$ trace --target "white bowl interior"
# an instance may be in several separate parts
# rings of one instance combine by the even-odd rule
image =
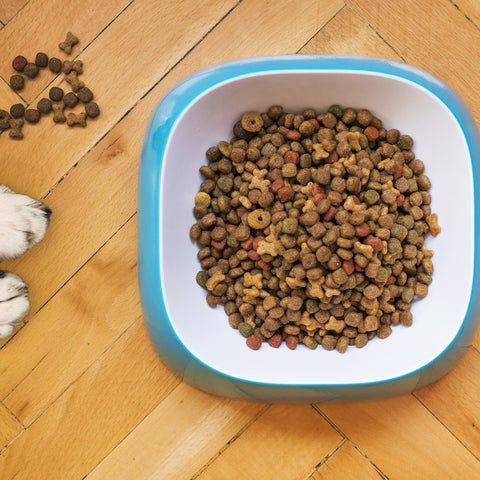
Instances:
[[[200,95],[182,114],[172,130],[163,162],[161,193],[160,252],[163,293],[169,318],[178,336],[188,350],[202,362],[219,372],[249,381],[290,385],[353,384],[386,380],[407,374],[431,362],[450,344],[462,325],[469,303],[473,277],[474,241],[474,193],[471,161],[463,131],[448,107],[429,91],[407,80],[379,73],[334,71],[285,71],[272,73],[253,74],[222,83]],[[222,306],[212,309],[205,302],[205,291],[196,284],[195,276],[200,268],[196,255],[199,249],[189,239],[189,230],[194,221],[192,213],[193,199],[201,181],[198,168],[205,163],[205,150],[220,140],[230,140],[233,123],[246,111],[256,110],[265,111],[271,104],[282,104],[287,111],[300,112],[309,106],[323,112],[333,103],[356,108],[367,108],[382,120],[386,128],[395,128],[413,137],[415,155],[425,162],[427,174],[432,182],[432,210],[438,214],[442,232],[438,237],[429,239],[428,246],[434,250],[434,277],[427,298],[412,305],[413,327],[394,326],[392,335],[385,340],[373,339],[362,350],[350,346],[345,354],[326,351],[320,347],[313,351],[303,346],[291,351],[284,345],[277,350],[265,345],[256,352],[246,347],[244,337],[230,327]]]

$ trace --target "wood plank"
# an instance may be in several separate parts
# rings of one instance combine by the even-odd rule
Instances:
[[[480,352],[480,328],[478,328],[475,335],[472,343],[475,348]]]
[[[101,115],[84,129],[69,128],[64,124],[53,124],[51,116],[42,119],[22,142],[9,142],[0,137],[0,148],[14,160],[13,164],[1,162],[2,178],[15,190],[24,189],[34,196],[44,195],[124,114],[198,41],[235,5],[236,0],[210,0],[195,3],[189,10],[180,2],[159,2],[155,0],[141,0],[132,4],[91,44],[79,55],[85,66],[82,79],[94,93],[102,111]],[[65,89],[69,87],[62,75],[52,83]],[[166,25],[175,23],[175,28],[159,28],[157,19],[161,17]],[[18,178],[18,169],[24,169],[29,173],[20,182]],[[159,54],[155,55],[151,49],[138,46],[159,46]],[[111,55],[113,45],[122,55]],[[35,162],[31,158],[33,145],[35,149]],[[86,8],[82,1],[81,12]],[[91,0],[92,4],[98,5],[97,1]],[[67,10],[77,12],[73,7]],[[47,95],[45,90],[40,96]]]
[[[159,361],[149,343],[142,321],[140,319],[74,383],[61,396],[46,412],[5,450],[0,457],[0,479],[5,480],[25,480],[55,478],[65,480],[82,478],[89,472],[140,422],[180,383]]]
[[[0,75],[8,81],[11,75],[15,73],[11,65],[13,58],[17,55],[23,55],[30,61],[34,61],[36,53],[40,51],[47,53],[49,57],[54,56],[63,60],[74,58],[93,41],[96,36],[130,4],[132,0],[120,0],[116,2],[100,2],[93,0],[73,0],[62,8],[62,4],[45,0],[31,0],[0,33]],[[56,77],[48,68],[40,71],[38,76],[32,80],[26,79],[25,87],[21,92],[22,97],[29,103]],[[74,48],[71,55],[66,54],[58,48],[58,44],[64,40],[67,31],[72,31],[79,38],[79,42]],[[25,3],[24,0],[6,0],[13,3]]]
[[[316,35],[301,49],[300,53],[319,54],[325,53],[343,55],[360,55],[384,58],[401,61],[401,59],[395,51],[351,8],[345,7]]]
[[[81,373],[141,315],[137,283],[136,221],[132,220],[62,289],[60,293],[39,312],[26,328],[22,329],[0,352],[0,396],[8,408],[26,425],[30,425]]]
[[[480,459],[480,352],[470,347],[466,354],[451,372],[439,381],[416,392],[415,395],[476,457]]]
[[[209,395],[182,383],[121,443],[85,478],[89,480],[110,478],[123,479],[138,478],[140,470],[140,478],[185,479],[189,479],[234,436],[246,424],[252,421],[264,407],[262,403],[242,402]]]
[[[17,95],[8,85],[8,79],[4,80],[5,79],[0,78],[0,109],[5,110],[9,112],[11,105],[18,103],[24,103],[22,98]],[[3,151],[0,157],[0,163],[2,164],[7,161],[6,154],[4,158]],[[1,139],[3,136],[8,137],[8,131],[0,133],[0,142],[2,141]],[[3,141],[7,140],[5,137]]]
[[[466,17],[470,20],[480,29],[480,3],[476,0],[455,0],[454,3]]]
[[[266,480],[274,479],[303,480],[328,453],[332,451],[342,440],[341,435],[324,420],[310,405],[274,405],[262,415],[234,442],[198,476],[198,480],[224,480],[228,478]]]
[[[137,160],[140,156],[144,135],[151,111],[162,97],[172,86],[190,73],[214,63],[234,58],[264,54],[295,53],[344,4],[340,1],[312,0],[304,1],[296,14],[303,27],[284,35],[283,28],[289,17],[289,0],[258,3],[254,0],[245,0],[228,16],[144,98],[92,149],[70,173],[46,198],[46,202],[53,211],[50,227],[45,240],[16,261],[4,263],[6,268],[16,272],[30,282],[32,308],[34,312],[83,265],[106,240],[137,210]],[[255,44],[242,41],[243,34],[236,25],[248,25],[250,30],[256,32]],[[63,245],[60,252],[51,245]],[[42,280],[42,289],[34,287]],[[251,16],[252,8],[258,13]],[[319,15],[311,15],[312,10]],[[79,231],[84,233],[79,239]]]
[[[0,23],[7,24],[18,12],[21,9],[28,3],[28,0],[3,0],[0,4]]]
[[[318,405],[319,409],[332,420],[337,427],[391,480],[408,478],[410,480],[432,478],[477,478],[480,474],[480,462],[419,402],[411,395],[405,395],[400,397],[383,401],[343,404],[332,404]]]
[[[469,107],[478,123],[480,119],[480,97],[471,94],[480,88],[477,58],[471,52],[480,51],[480,31],[448,0],[419,2],[415,0],[403,0],[399,2],[385,2],[381,0],[373,0],[366,2],[359,0],[348,0],[348,4],[356,10],[371,26],[383,38],[410,64],[424,69],[436,76],[455,89]],[[445,39],[455,39],[446,45]]]
[[[323,463],[319,467],[307,480],[370,480],[368,479],[377,480],[380,478],[385,479],[387,478],[380,472],[375,467],[351,442],[347,441],[337,450]]]
[[[7,409],[0,401],[0,452],[16,437],[23,431],[23,427],[20,423]]]

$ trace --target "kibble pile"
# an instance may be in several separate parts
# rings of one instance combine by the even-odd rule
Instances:
[[[374,337],[385,338],[391,334],[393,325],[411,326],[413,319],[411,309],[412,302],[427,295],[433,272],[432,251],[426,248],[425,237],[429,234],[436,236],[440,231],[436,215],[431,212],[430,180],[424,173],[424,163],[413,154],[413,138],[394,129],[385,130],[380,120],[364,109],[358,111],[333,105],[324,114],[308,108],[300,114],[286,113],[281,106],[272,106],[265,113],[248,112],[234,126],[231,142],[221,141],[206,152],[208,164],[201,167],[200,172],[204,179],[195,198],[194,215],[197,221],[191,228],[190,237],[199,244],[198,258],[202,269],[197,275],[197,282],[208,291],[206,299],[211,308],[223,303],[230,325],[244,336],[249,347],[256,351],[266,340],[271,347],[279,347],[284,340],[291,350],[301,343],[312,349],[318,346],[343,353],[350,344],[362,348]]]
[[[42,116],[46,116],[53,111],[53,122],[58,123],[66,123],[71,127],[77,125],[85,128],[88,118],[98,117],[100,110],[97,103],[93,102],[93,93],[78,77],[83,71],[83,62],[79,60],[72,61],[68,60],[63,61],[55,57],[49,58],[47,54],[40,52],[36,54],[35,62],[28,62],[27,58],[20,55],[14,58],[11,66],[16,72],[10,79],[10,87],[16,91],[21,91],[25,85],[25,78],[32,79],[38,76],[40,70],[48,68],[53,74],[64,73],[66,82],[70,85],[72,91],[64,95],[63,89],[56,87],[52,87],[49,92],[49,97],[40,99],[35,108],[31,105],[26,109],[23,103],[18,103],[11,106],[9,111],[0,109],[0,132],[9,129],[9,138],[20,140],[24,138],[23,129],[25,121],[31,124],[37,124]],[[67,54],[71,53],[73,48],[80,40],[69,31],[65,40],[59,44],[59,48]],[[65,115],[65,109],[72,109],[80,102],[84,105],[84,111],[77,113],[72,111]]]

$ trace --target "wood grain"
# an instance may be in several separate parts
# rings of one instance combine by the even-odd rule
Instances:
[[[3,0],[0,4],[0,23],[7,24],[16,13],[28,3],[28,0]]]
[[[319,467],[307,480],[357,480],[359,479],[366,480],[373,479],[371,480],[385,479],[386,477],[363,455],[359,451],[351,442],[346,441],[323,463]]]
[[[20,423],[7,409],[0,401],[0,452],[18,435],[23,431],[23,427]]]
[[[365,55],[404,61],[428,70],[453,86],[467,102],[476,120],[480,119],[479,81],[475,51],[479,49],[478,3],[473,0],[379,1],[305,0],[301,1],[213,0],[194,2],[139,0],[73,1],[61,17],[57,14],[63,3],[44,0],[5,0],[0,2],[0,22],[8,5],[12,19],[0,31],[0,109],[23,99],[8,88],[12,55],[23,52],[30,58],[41,48],[50,53],[58,53],[57,44],[70,29],[82,40],[72,55],[85,61],[84,81],[93,89],[103,114],[83,131],[53,124],[48,117],[35,126],[26,125],[24,142],[12,142],[5,133],[0,136],[0,181],[32,196],[43,196],[54,212],[45,241],[14,262],[5,262],[0,266],[20,274],[29,283],[32,313],[13,338],[0,342],[0,479],[177,479],[296,478],[307,480],[346,478],[430,479],[480,477],[478,445],[480,330],[460,364],[440,381],[413,394],[386,401],[332,405],[267,405],[228,400],[205,394],[186,385],[165,368],[153,352],[142,321],[137,287],[136,250],[137,171],[144,133],[151,111],[169,88],[189,74],[214,63],[250,56],[292,53],[327,53]],[[65,86],[62,75],[56,78],[44,72],[21,93],[27,101],[35,103],[54,85]]]
[[[249,428],[200,474],[197,480],[224,480],[225,478],[267,480],[274,478],[278,480],[302,480],[309,474],[322,459],[338,445],[342,438],[311,406],[301,405],[274,405],[252,424]],[[287,454],[289,458],[281,458]]]
[[[470,347],[466,354],[455,368],[441,380],[416,392],[415,396],[420,399],[423,404],[479,459],[480,459],[480,419],[478,413],[480,409],[480,352]]]
[[[147,339],[142,321],[138,321],[97,359],[74,384],[68,387],[61,396],[28,430],[28,434],[20,435],[0,457],[0,479],[5,480],[24,480],[55,478],[65,480],[82,478],[89,472],[140,422],[178,385],[179,381],[157,359]]]
[[[317,407],[376,465],[390,480],[401,479],[452,478],[474,478],[480,474],[480,463],[449,431],[446,427],[427,410],[411,395],[405,395],[394,399],[372,402],[324,405]]]
[[[253,420],[264,407],[259,403],[234,401],[206,394],[182,383],[102,462],[85,478],[89,480],[102,480],[106,478],[127,479],[138,478],[138,471],[142,470],[142,478],[173,480],[189,479],[247,424]],[[178,411],[176,416],[171,414]]]

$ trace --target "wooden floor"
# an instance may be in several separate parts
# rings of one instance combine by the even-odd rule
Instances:
[[[152,109],[170,87],[190,73],[217,62],[249,56],[291,53],[330,53],[366,55],[404,61],[433,73],[454,88],[465,100],[479,123],[480,119],[480,3],[476,0],[368,0],[244,0],[164,1],[153,0],[0,0],[0,109],[20,101],[35,104],[54,85],[65,86],[62,74],[57,79],[45,70],[17,96],[8,86],[13,56],[22,54],[32,59],[38,50],[60,56],[57,45],[71,29],[81,40],[72,54],[85,62],[83,78],[98,100],[103,113],[85,129],[69,129],[48,119],[25,127],[25,139],[19,143],[0,135],[0,181],[18,191],[43,199],[54,211],[49,231],[43,242],[16,261],[1,265],[21,275],[30,285],[32,312],[10,340],[0,342],[0,476],[1,480],[130,479],[266,480],[375,479],[480,479],[480,332],[457,367],[439,382],[412,394],[383,401],[350,404],[274,405],[236,401],[210,396],[183,383],[166,369],[152,351],[143,323],[138,293],[136,247],[137,173],[143,135]]]

